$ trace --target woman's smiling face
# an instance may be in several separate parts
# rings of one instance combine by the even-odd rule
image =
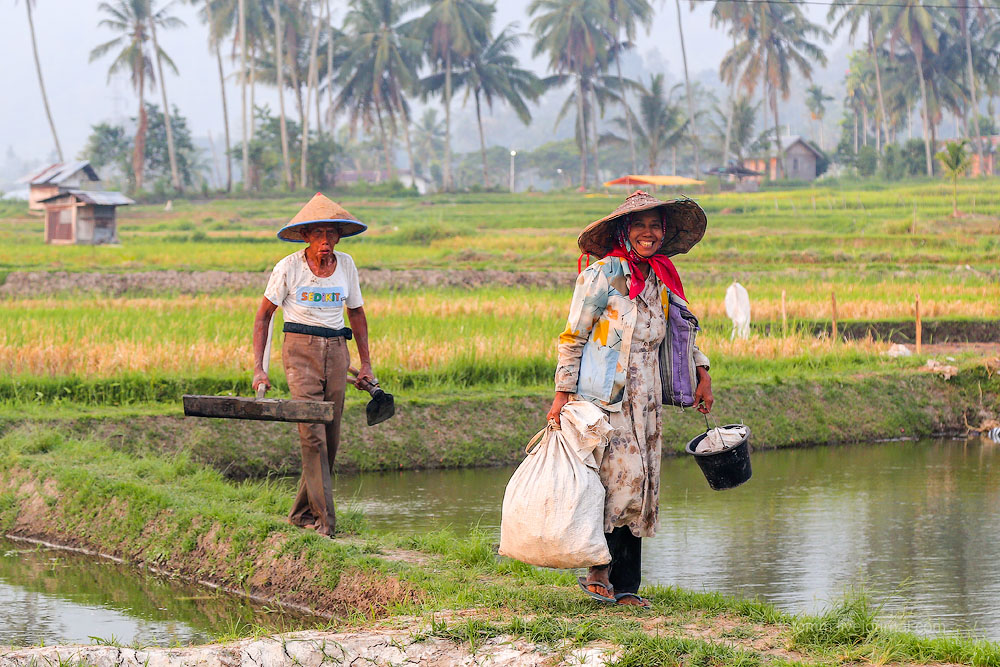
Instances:
[[[659,210],[655,209],[633,214],[628,236],[628,240],[637,254],[645,258],[652,257],[660,248],[663,241],[664,234]]]

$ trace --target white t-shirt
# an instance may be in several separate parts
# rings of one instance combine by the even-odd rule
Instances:
[[[357,268],[352,258],[345,253],[334,250],[337,262],[334,273],[328,277],[319,277],[313,274],[307,263],[304,248],[280,260],[273,269],[264,294],[267,299],[284,310],[284,321],[307,325],[338,329],[345,328],[344,307],[355,308],[362,306],[364,302],[361,293]]]

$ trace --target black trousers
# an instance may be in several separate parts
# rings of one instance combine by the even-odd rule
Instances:
[[[641,538],[634,536],[628,526],[616,527],[611,533],[604,533],[612,559],[610,565],[609,579],[616,593],[638,593],[641,577]]]

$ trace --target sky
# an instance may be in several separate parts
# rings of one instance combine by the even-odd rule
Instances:
[[[107,78],[111,56],[89,63],[89,51],[114,35],[100,26],[99,0],[35,0],[34,21],[45,83],[58,132],[67,160],[79,155],[94,124],[105,121],[122,121],[136,113],[138,100],[125,74]],[[6,66],[0,69],[0,88],[4,98],[0,111],[0,160],[12,150],[23,164],[34,165],[48,160],[55,150],[45,116],[31,52],[24,0],[0,1],[0,53]],[[164,49],[174,59],[180,74],[166,73],[167,91],[171,102],[187,117],[193,136],[204,141],[210,136],[221,151],[223,126],[219,83],[213,54],[208,49],[207,32],[189,3],[176,2],[172,11],[188,25],[182,28],[157,34]],[[634,51],[625,61],[627,72],[646,80],[651,72],[665,71],[671,84],[684,80],[675,3],[651,0],[657,13],[648,31],[640,31]],[[692,11],[688,2],[681,2],[690,76],[709,82],[717,81],[717,68],[729,44],[721,30],[710,27],[710,2],[697,1]],[[557,135],[566,136],[572,131],[565,122],[557,133],[554,129],[555,113],[566,93],[551,93],[536,112],[536,122],[526,129],[501,109],[485,120],[491,143],[529,148]],[[826,48],[831,57],[830,66],[815,77],[838,100],[847,56],[843,37]],[[524,32],[530,28],[529,0],[497,0],[496,26],[517,22]],[[478,145],[471,105],[455,109],[455,150],[471,150]],[[231,133],[236,141],[240,134],[240,88],[231,80],[227,85]],[[540,74],[546,73],[547,59],[531,57],[531,38],[524,40],[519,56]],[[788,117],[793,134],[807,131],[802,110],[793,104]],[[277,91],[258,85],[257,102],[277,108]],[[812,19],[823,23],[825,8],[809,7]],[[345,1],[334,0],[334,20],[343,16]],[[147,98],[160,106],[160,91],[147,92]],[[226,61],[227,72],[233,69],[232,61]]]

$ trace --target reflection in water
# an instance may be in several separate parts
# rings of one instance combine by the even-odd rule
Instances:
[[[661,528],[656,538],[644,540],[644,581],[758,597],[794,612],[818,611],[841,597],[850,587],[862,585],[886,605],[887,612],[906,615],[905,628],[924,633],[953,629],[970,630],[1000,640],[1000,542],[994,539],[1000,524],[1000,491],[995,446],[946,441],[773,451],[753,455],[754,478],[743,487],[723,492],[711,492],[695,463],[686,457],[664,460],[661,484]],[[367,474],[337,479],[337,501],[363,510],[374,529],[414,531],[451,526],[460,531],[477,525],[498,533],[501,499],[512,469]]]
[[[108,642],[113,639],[123,644],[172,645],[207,642],[220,632],[243,623],[252,623],[284,629],[296,629],[304,624],[293,617],[274,618],[258,607],[236,597],[149,574],[138,573],[131,567],[66,551],[41,548],[25,543],[0,539],[0,645],[20,645],[70,643],[91,643],[95,637]]]

